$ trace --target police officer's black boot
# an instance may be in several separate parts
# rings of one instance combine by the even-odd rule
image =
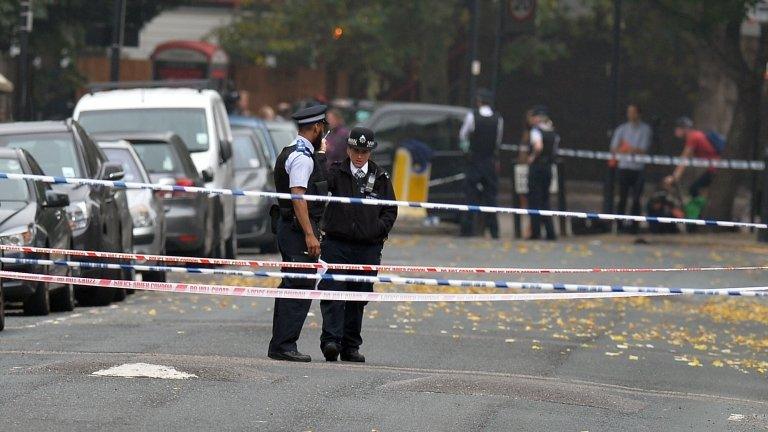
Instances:
[[[341,354],[341,359],[342,361],[353,362],[365,362],[365,357],[361,354],[360,354],[358,350],[353,350],[355,351],[343,351]]]
[[[297,351],[285,351],[283,352],[269,352],[268,357],[275,360],[279,360],[297,362],[311,362],[311,356],[303,354]]]
[[[337,361],[339,355],[340,349],[339,345],[334,342],[328,342],[321,347],[321,351],[322,351],[326,361],[330,361],[333,362]]]

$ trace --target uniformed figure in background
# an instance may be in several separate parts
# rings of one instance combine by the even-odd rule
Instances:
[[[460,141],[469,142],[468,151],[468,162],[465,181],[467,204],[491,206],[497,206],[498,180],[496,169],[498,151],[503,135],[503,118],[491,108],[492,94],[487,89],[478,89],[476,99],[476,106],[466,117],[460,130]],[[485,228],[489,229],[492,238],[499,239],[498,216],[494,213],[483,213],[483,236]],[[475,223],[476,213],[470,212],[465,214],[462,220],[461,234],[466,237],[475,235]]]
[[[327,128],[326,115],[326,105],[316,105],[296,112],[292,117],[297,124],[299,135],[291,145],[283,149],[275,162],[274,177],[277,192],[299,195],[327,195],[328,188],[325,176],[325,157],[322,145]],[[302,200],[278,200],[278,208],[273,208],[278,246],[284,262],[317,262],[320,252],[320,237],[319,224],[323,214],[325,204],[321,202],[310,202]],[[311,304],[311,300],[291,299],[275,299],[272,337],[269,347],[268,355],[271,359],[306,362],[311,361],[310,355],[301,354],[297,348],[297,342]],[[315,280],[307,280],[284,278],[278,287],[296,289],[313,289]],[[282,269],[286,272],[302,272],[298,269]],[[310,269],[302,271],[314,274],[315,270]]]
[[[530,134],[531,149],[528,158],[529,168],[528,181],[529,197],[528,204],[530,209],[550,210],[550,187],[552,180],[552,165],[555,160],[561,137],[556,133],[552,122],[545,107],[536,107],[533,111],[533,125]],[[556,236],[552,220],[550,216],[531,215],[531,239],[541,239],[541,224],[545,227],[547,240],[555,240]]]
[[[397,206],[350,205],[332,202],[328,204],[323,219],[322,259],[328,263],[365,264],[380,264],[383,245],[397,218]],[[356,126],[350,133],[347,143],[347,158],[330,166],[328,174],[329,192],[334,196],[394,200],[395,196],[389,175],[369,158],[376,145],[373,131]],[[364,362],[365,358],[358,350],[362,343],[361,328],[366,302],[346,301],[320,301],[323,320],[321,339],[321,349],[327,361],[336,361],[339,355],[343,361]],[[373,292],[373,283],[341,282],[325,280],[320,283],[321,290]],[[331,273],[376,276],[376,272],[328,272]]]

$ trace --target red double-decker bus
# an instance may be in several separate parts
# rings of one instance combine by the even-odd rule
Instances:
[[[166,42],[157,46],[151,56],[153,68],[153,80],[206,79],[218,80],[222,83],[227,81],[229,69],[229,59],[226,53],[217,45],[201,41],[176,40]]]

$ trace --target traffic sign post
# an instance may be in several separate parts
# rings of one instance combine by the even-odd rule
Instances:
[[[506,22],[504,26],[505,33],[513,35],[519,34],[532,33],[535,29],[535,17],[537,6],[537,0],[504,0],[504,17]]]

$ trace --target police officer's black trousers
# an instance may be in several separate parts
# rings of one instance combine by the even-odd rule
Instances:
[[[489,157],[473,157],[468,163],[465,182],[465,192],[467,203],[472,205],[497,206],[498,182],[498,178],[496,174],[494,159]],[[489,229],[492,238],[499,238],[498,215],[494,213],[482,213],[480,216],[483,222],[483,233],[486,227]],[[475,235],[475,221],[478,214],[474,212],[465,212],[462,219],[461,233],[465,236],[470,236]]]
[[[529,208],[543,210],[550,210],[549,200],[550,196],[549,191],[552,179],[551,165],[548,163],[534,163],[529,166],[528,184],[529,192]],[[555,239],[556,235],[554,229],[551,217],[543,217],[539,215],[531,215],[531,239],[537,239],[541,238],[541,228],[542,222],[545,228],[547,239]]]
[[[328,301],[324,300],[320,302],[323,321],[321,339],[321,350],[328,342],[334,342],[340,345],[343,352],[357,351],[362,343],[361,331],[364,312],[364,308],[367,302],[347,301]],[[337,239],[324,239],[322,246],[322,259],[328,263],[363,264],[369,264],[376,265],[380,264],[383,244],[363,244]],[[373,292],[373,284],[360,282],[344,282],[325,280],[320,283],[319,289],[323,290],[346,291]],[[342,274],[376,276],[377,272],[345,271],[329,271],[328,274]]]
[[[273,318],[272,338],[269,345],[269,352],[274,353],[297,351],[297,341],[311,305],[311,300],[295,299],[275,299]],[[317,262],[306,254],[307,250],[305,236],[298,223],[291,220],[282,218],[278,221],[277,230],[277,237],[278,245],[283,261],[290,262]],[[280,288],[303,289],[314,289],[315,280],[307,280],[283,278],[279,286]],[[314,269],[283,269],[284,272],[299,273],[316,273]]]

